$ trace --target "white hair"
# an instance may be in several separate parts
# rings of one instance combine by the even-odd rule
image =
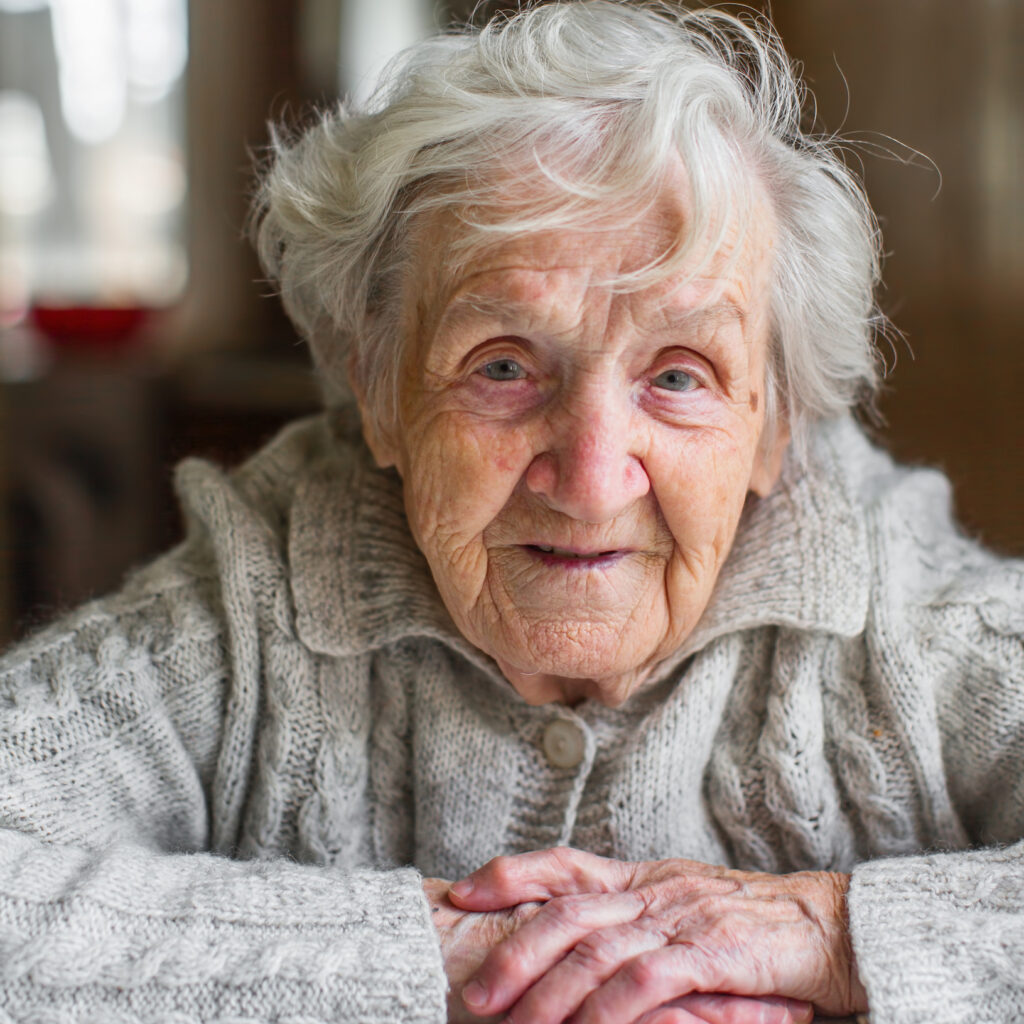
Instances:
[[[389,67],[364,110],[344,102],[294,139],[276,138],[255,208],[256,242],[266,274],[278,282],[287,312],[308,341],[327,384],[343,391],[349,373],[379,426],[393,424],[402,340],[402,288],[413,264],[414,223],[426,213],[448,210],[466,226],[446,259],[458,260],[496,236],[594,224],[610,215],[635,218],[654,202],[676,157],[687,176],[692,221],[667,253],[615,286],[639,288],[689,261],[710,259],[731,224],[745,229],[758,194],[769,196],[776,229],[771,303],[773,330],[766,391],[768,434],[782,412],[798,445],[814,419],[836,415],[874,393],[877,383],[876,331],[885,324],[873,301],[880,268],[877,224],[858,179],[845,167],[836,140],[802,128],[804,91],[772,26],[762,18],[742,19],[714,8],[696,11],[595,0],[569,0],[526,9],[476,28],[439,35],[409,49]],[[507,188],[510,166],[544,188]]]

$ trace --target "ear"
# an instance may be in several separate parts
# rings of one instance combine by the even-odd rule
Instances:
[[[762,440],[758,447],[750,479],[749,490],[759,497],[766,497],[773,489],[781,472],[784,456],[789,444],[791,436],[788,418],[780,414],[779,420],[767,444]]]
[[[401,473],[401,468],[398,456],[398,446],[391,432],[383,429],[378,419],[370,410],[363,387],[357,381],[350,362],[349,373],[350,385],[355,396],[360,415],[363,436],[377,465],[383,469],[393,466]]]
[[[397,446],[391,438],[390,434],[381,430],[373,417],[368,414],[362,401],[358,401],[362,426],[363,436],[377,465],[383,469],[394,466],[401,476],[401,466]]]

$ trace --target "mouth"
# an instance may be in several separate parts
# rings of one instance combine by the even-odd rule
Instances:
[[[557,565],[575,565],[581,567],[591,567],[610,563],[629,553],[627,549],[614,549],[595,551],[584,551],[539,544],[527,544],[522,547],[546,564]]]

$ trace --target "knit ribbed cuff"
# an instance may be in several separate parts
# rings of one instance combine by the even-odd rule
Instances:
[[[1024,845],[1009,848],[884,860],[866,863],[855,870],[849,894],[850,921],[860,977],[868,992],[871,1024],[1004,1024],[1012,1020],[1024,1020]]]

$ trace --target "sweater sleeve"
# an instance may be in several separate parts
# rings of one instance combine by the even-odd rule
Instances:
[[[995,1024],[1024,1019],[1024,689],[1024,563],[1000,559],[967,542],[948,525],[941,501],[931,502],[938,523],[884,522],[882,551],[889,563],[875,605],[872,635],[875,695],[891,709],[917,774],[922,840],[934,853],[865,862],[855,870],[849,896],[851,927],[860,974],[868,992],[872,1024]]]
[[[868,992],[871,1024],[1003,1024],[1024,1019],[1024,843],[1008,847],[873,861],[862,865],[855,871],[849,897],[851,928],[861,977]]]
[[[230,732],[230,657],[216,605],[217,587],[183,571],[186,556],[169,558],[120,595],[95,604],[4,655],[0,669],[0,1022],[168,1022],[408,1022],[445,1020],[445,981],[439,948],[416,871],[347,871],[277,859],[238,861],[211,852],[218,770]]]

